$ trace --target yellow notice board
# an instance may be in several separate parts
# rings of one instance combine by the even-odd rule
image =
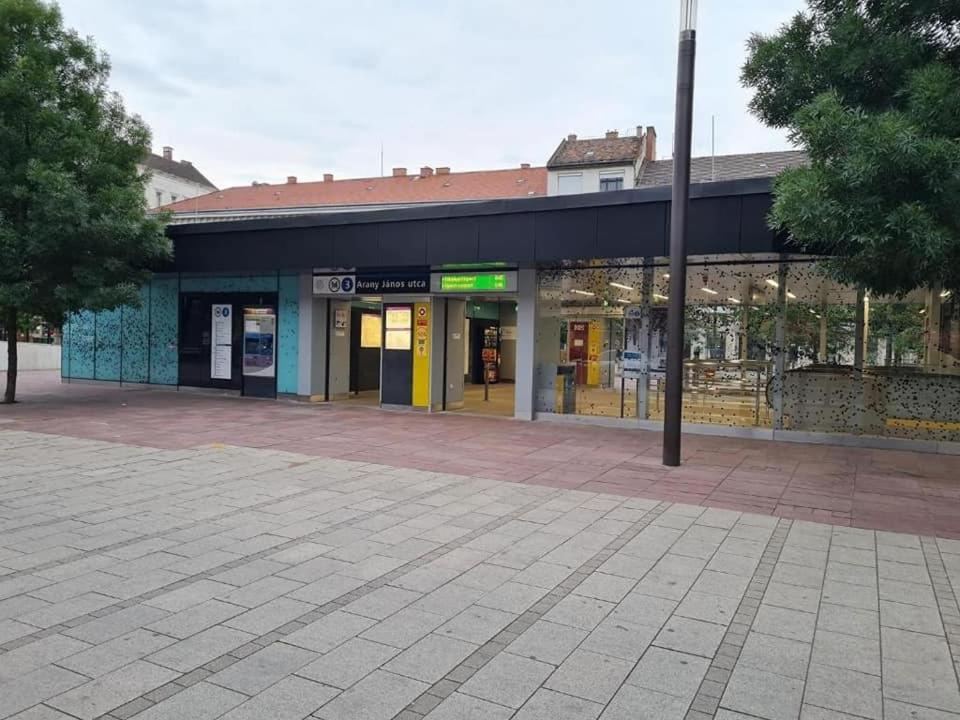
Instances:
[[[591,320],[589,324],[588,335],[588,355],[587,378],[587,385],[595,386],[600,384],[600,358],[602,339],[602,326],[600,321],[595,320]]]
[[[412,391],[412,404],[416,407],[427,407],[429,403],[430,328],[430,310],[429,303],[415,303],[414,308],[413,376]]]

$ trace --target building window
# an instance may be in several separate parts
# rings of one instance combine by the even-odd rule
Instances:
[[[163,204],[163,194],[162,190],[156,190],[156,196],[157,206],[162,206]]]
[[[170,202],[172,203],[177,202],[178,198],[178,195],[171,193],[171,198]]]
[[[560,174],[557,179],[558,185],[558,194],[562,195],[571,194],[578,194],[583,192],[582,181],[582,173]]]
[[[606,191],[611,191],[622,190],[624,186],[624,179],[622,173],[610,174],[612,173],[601,173],[599,182],[600,186],[599,188],[601,192]]]

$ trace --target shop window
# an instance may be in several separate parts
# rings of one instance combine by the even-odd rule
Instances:
[[[687,275],[684,350],[684,422],[805,432],[858,434],[960,443],[960,309],[946,291],[921,288],[901,298],[866,297],[859,313],[857,288],[840,285],[810,259],[772,256],[738,264],[691,256]],[[666,306],[672,290],[667,258],[597,261],[593,267],[542,269],[539,274],[535,385],[537,412],[660,421],[663,417],[667,337]]]

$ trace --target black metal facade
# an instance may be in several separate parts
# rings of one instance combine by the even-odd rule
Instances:
[[[447,264],[505,262],[527,267],[571,261],[669,255],[670,187],[661,187],[604,193],[440,205],[343,213],[335,212],[285,217],[175,225],[167,229],[175,244],[175,258],[169,270],[192,273],[307,271],[316,268],[435,266]],[[771,180],[760,179],[706,184],[692,187],[687,250],[690,255],[784,252],[784,240],[766,226],[771,203]]]

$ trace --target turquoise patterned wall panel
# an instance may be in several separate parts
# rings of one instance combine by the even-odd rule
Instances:
[[[156,277],[151,280],[150,291],[150,307],[149,382],[156,384],[177,385],[179,363],[178,356],[178,312],[179,308],[178,281],[176,277]]]
[[[71,377],[77,379],[93,379],[95,363],[95,332],[96,318],[94,312],[84,311],[73,316],[71,323]]]
[[[295,394],[298,387],[298,341],[299,319],[299,276],[281,276],[279,280],[278,307],[279,324],[277,392]]]
[[[60,330],[60,377],[65,378],[70,377],[70,325],[71,315],[68,315],[63,321],[63,326]]]
[[[96,323],[95,354],[95,379],[102,380],[119,381],[121,369],[121,349],[120,345],[121,311],[120,308],[113,310],[97,312]]]
[[[122,345],[122,355],[121,362],[122,378],[123,382],[145,383],[149,381],[149,335],[150,301],[149,284],[140,289],[140,307],[127,306],[123,308],[121,335]]]
[[[61,329],[61,378],[71,378],[70,361],[71,363],[70,350],[71,336],[70,331],[71,327],[70,323],[71,317],[67,316]]]
[[[277,277],[273,275],[251,275],[249,276],[212,277],[194,277],[181,279],[181,292],[275,292],[277,288]]]

